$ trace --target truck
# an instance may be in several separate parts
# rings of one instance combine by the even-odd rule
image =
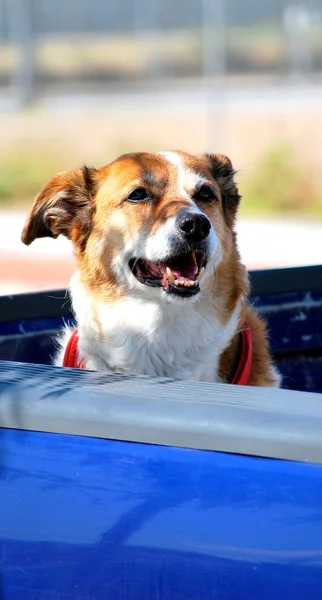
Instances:
[[[0,297],[0,600],[318,600],[322,595],[322,266],[251,271],[252,302],[268,322],[272,352],[283,377],[283,389],[276,389],[169,380],[56,367],[51,365],[57,335],[65,323],[72,325],[74,320],[66,290]]]

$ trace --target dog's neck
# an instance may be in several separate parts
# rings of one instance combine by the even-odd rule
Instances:
[[[145,300],[130,295],[111,304],[94,298],[76,274],[72,279],[71,290],[74,310],[76,315],[79,331],[79,351],[88,369],[114,371],[124,373],[133,373],[154,376],[207,381],[222,381],[218,374],[220,357],[236,334],[240,325],[242,301],[238,299],[234,309],[224,324],[212,305],[202,301],[185,305]]]

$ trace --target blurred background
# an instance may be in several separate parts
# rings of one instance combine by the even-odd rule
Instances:
[[[250,269],[322,263],[322,0],[271,0],[265,3],[254,0],[42,0],[0,0],[0,294],[65,287],[74,268],[71,248],[67,240],[38,240],[28,249],[20,243],[20,232],[33,197],[50,177],[60,171],[86,164],[100,167],[121,153],[137,150],[183,149],[195,153],[209,151],[229,154],[238,173],[237,178],[243,198],[238,226],[240,248],[243,260]]]

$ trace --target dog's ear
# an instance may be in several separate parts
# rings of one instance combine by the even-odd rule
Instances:
[[[83,248],[90,230],[93,207],[92,199],[95,192],[96,182],[95,169],[84,166],[80,169],[59,174],[49,181],[36,198],[30,212],[21,235],[22,242],[29,246],[36,238],[48,237],[57,238],[61,233]]]
[[[211,174],[219,186],[222,198],[225,217],[229,225],[232,225],[240,202],[241,196],[240,196],[234,180],[234,176],[236,172],[233,167],[231,161],[227,156],[220,154],[205,154],[210,164]]]

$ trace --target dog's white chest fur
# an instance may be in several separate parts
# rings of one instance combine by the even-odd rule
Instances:
[[[144,300],[133,296],[129,296],[110,305],[95,302],[95,310],[91,298],[75,276],[72,283],[73,303],[79,327],[79,349],[81,357],[91,356],[85,360],[88,369],[133,373],[154,376],[207,381],[220,381],[217,375],[219,356],[229,343],[237,328],[239,313],[239,304],[227,323],[223,325],[216,319],[213,309],[201,307],[198,302],[184,306],[161,302]],[[62,355],[68,339],[68,332],[62,350],[57,358],[57,363],[62,365]]]

